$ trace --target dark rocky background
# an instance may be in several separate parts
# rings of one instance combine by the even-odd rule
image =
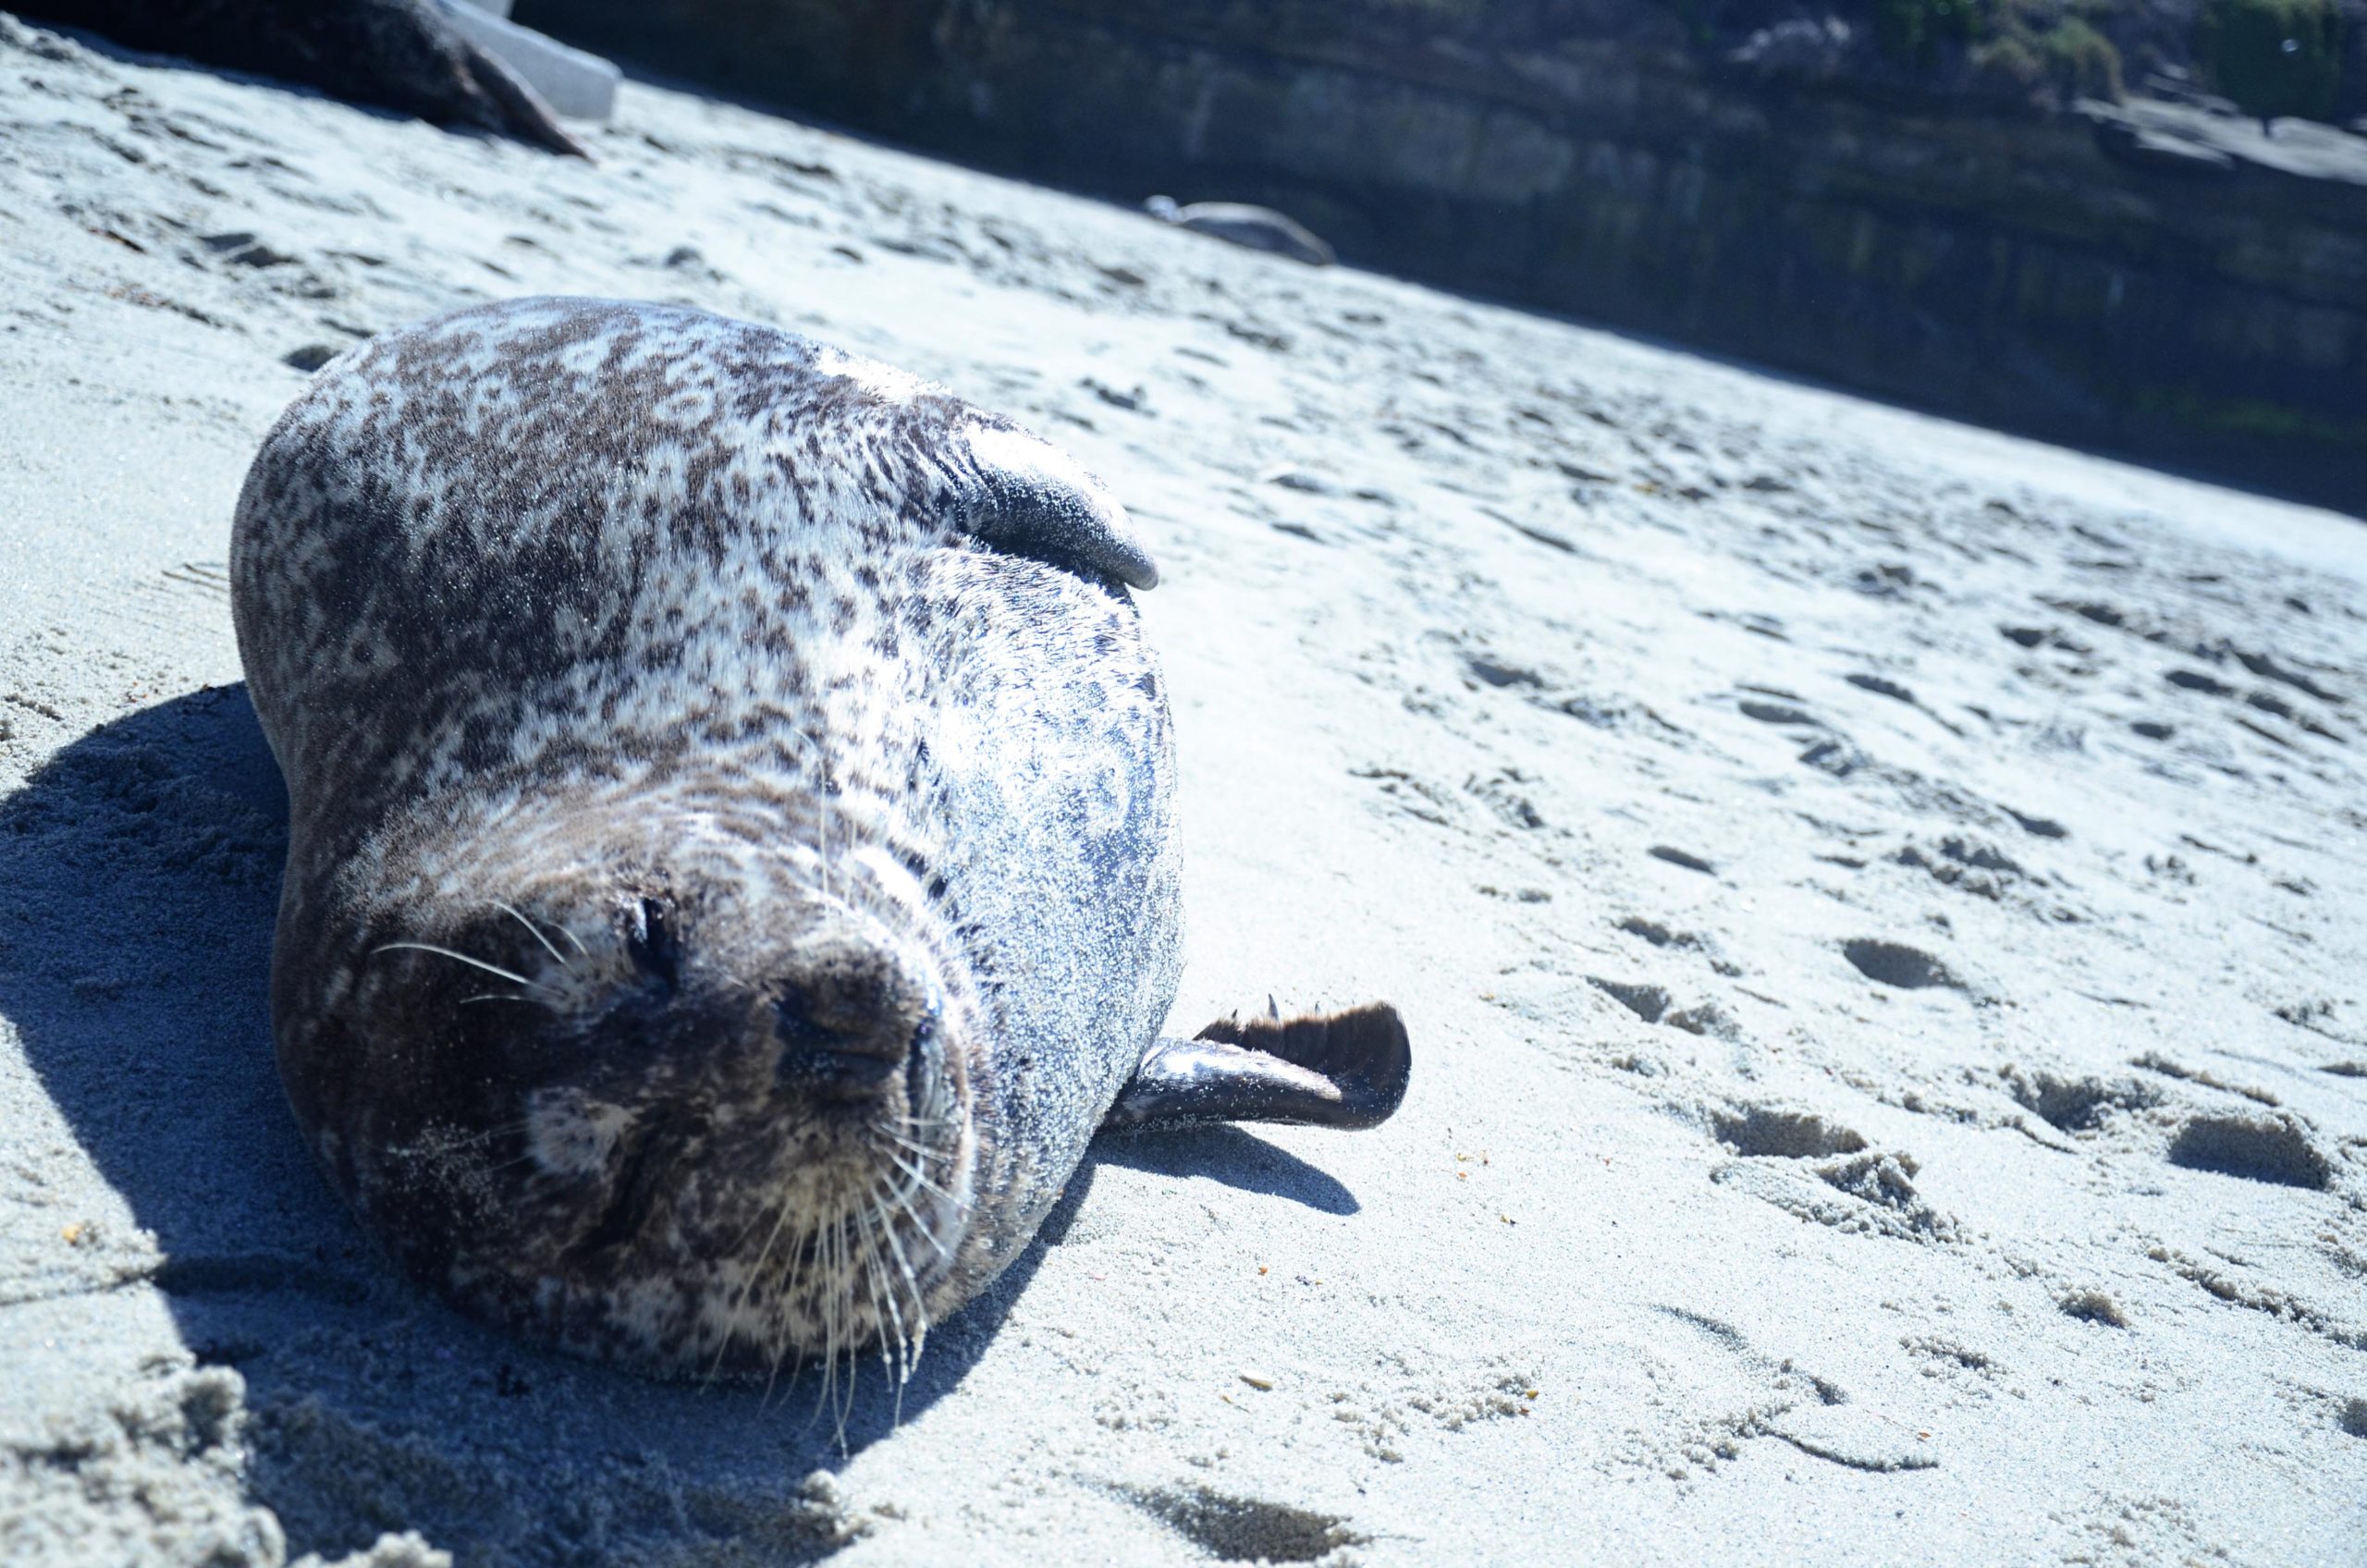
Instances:
[[[1270,202],[1325,233],[1349,262],[1671,337],[1962,417],[2234,478],[2357,511],[2367,499],[2367,136],[2340,122],[2367,115],[2367,8],[2358,0],[1848,0],[1826,8],[1768,0],[521,0],[518,19],[634,61],[996,168],[1132,201],[1149,193]]]

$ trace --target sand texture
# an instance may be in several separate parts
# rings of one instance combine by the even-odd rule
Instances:
[[[1318,273],[1077,201],[632,82],[588,165],[0,23],[0,1561],[244,1565],[362,1553],[392,1564],[987,1562],[2358,1563],[2367,1538],[2366,534],[2358,523],[1919,418],[1678,353],[1342,270]],[[867,1365],[842,1451],[806,1379],[768,1390],[665,1386],[533,1353],[435,1305],[377,1259],[308,1164],[271,1070],[264,979],[285,829],[277,780],[239,685],[222,567],[239,478],[307,365],[374,331],[466,300],[552,290],[677,300],[803,330],[939,380],[1071,448],[1129,504],[1167,577],[1142,603],[1178,704],[1191,941],[1178,1027],[1242,1005],[1399,1002],[1417,1051],[1404,1111],[1372,1133],[1241,1129],[1103,1142],[1037,1245],[990,1296],[939,1329],[902,1396]]]

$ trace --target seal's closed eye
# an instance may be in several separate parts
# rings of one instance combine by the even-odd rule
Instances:
[[[669,993],[677,989],[680,971],[680,945],[671,922],[671,910],[665,900],[645,896],[628,900],[624,910],[626,952],[634,968]]]

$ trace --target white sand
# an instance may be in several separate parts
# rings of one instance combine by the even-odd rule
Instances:
[[[1674,353],[1344,271],[1318,274],[1089,204],[630,83],[593,167],[199,71],[120,60],[0,19],[0,1558],[12,1562],[274,1562],[404,1531],[464,1562],[846,1562],[1179,1561],[2358,1563],[2367,1542],[2367,1004],[2361,998],[2367,535],[2356,523],[1914,417]],[[306,1163],[270,1070],[264,979],[282,839],[274,776],[240,693],[220,567],[239,476],[300,374],[280,359],[468,300],[546,290],[662,297],[802,328],[941,380],[1069,447],[1130,502],[1168,575],[1143,602],[1179,703],[1192,938],[1179,1027],[1245,1002],[1399,1001],[1418,1054],[1405,1110],[1378,1133],[1219,1132],[1109,1147],[1008,1286],[935,1335],[898,1425],[871,1367],[841,1458],[811,1391],[670,1388],[533,1354],[435,1305],[375,1259]]]

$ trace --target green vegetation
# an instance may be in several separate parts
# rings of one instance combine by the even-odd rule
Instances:
[[[2197,29],[2198,55],[2211,84],[2245,111],[2264,120],[2280,114],[2326,119],[2333,110],[2340,80],[2340,19],[2333,0],[2207,0]]]
[[[2216,398],[2188,387],[2139,386],[2129,398],[2130,406],[2148,415],[2165,415],[2204,430],[2281,441],[2323,443],[2335,450],[2355,449],[2367,436],[2367,420],[2348,421],[2329,418],[2306,410],[2256,399]]]
[[[1834,0],[1836,7],[1891,68],[1878,74],[1895,82],[1902,75],[1943,97],[1960,92],[1988,101],[2065,107],[2080,97],[2117,101],[2127,96],[2120,42],[2141,51],[2148,67],[2192,70],[2196,80],[2264,121],[2284,115],[2325,120],[2356,111],[2357,89],[2343,82],[2345,0],[2198,0],[2187,55],[2173,31],[2181,14],[2176,0]],[[1698,47],[1732,47],[1767,11],[1762,0],[1658,0]],[[1432,0],[1391,0],[1399,5],[1429,4]]]
[[[1872,17],[1876,39],[1883,51],[1895,60],[1926,68],[1932,65],[1943,43],[1965,44],[1974,37],[1979,20],[1973,0],[1873,0]]]
[[[2075,17],[2064,20],[2039,36],[2038,45],[2050,77],[2067,98],[2081,96],[2117,100],[2123,96],[2124,87],[2120,54],[2112,43],[2086,21]]]
[[[2085,96],[2116,101],[2124,95],[2121,57],[2112,43],[2086,21],[2073,16],[2036,29],[2008,12],[1969,53],[1968,61],[1976,76],[2012,91],[2031,94],[2048,89],[2060,103]]]
[[[2001,89],[2027,93],[2036,91],[2047,79],[2047,66],[2026,34],[2009,32],[1988,38],[1972,49],[1968,59],[1977,79],[1997,84]]]
[[[2116,99],[2123,95],[2122,64],[2116,45],[2081,15],[2072,14],[2060,0],[1871,0],[1871,20],[1878,45],[1891,60],[1926,71],[1941,65],[1947,47],[1958,48],[1973,77],[2007,92],[2024,94],[2050,93],[2060,103],[2082,96]]]

